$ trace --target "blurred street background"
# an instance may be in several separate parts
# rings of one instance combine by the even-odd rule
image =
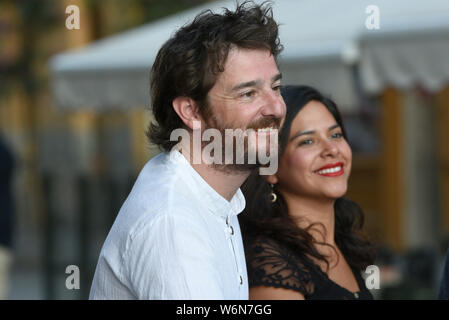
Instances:
[[[150,120],[148,82],[151,64],[159,48],[172,32],[204,9],[235,8],[235,1],[181,0],[62,0],[0,0],[0,211],[0,299],[87,299],[99,252],[113,221],[142,167],[158,150],[146,142],[145,131]],[[449,4],[446,0],[412,1],[348,1],[345,5],[328,0],[274,0],[274,16],[281,25],[280,38],[285,48],[279,62],[284,84],[305,84],[314,86],[333,98],[341,108],[353,153],[353,167],[347,196],[361,205],[366,215],[365,232],[379,248],[376,264],[381,270],[381,289],[372,292],[379,299],[436,299],[441,274],[443,258],[449,243]],[[75,264],[80,270],[80,289],[70,290],[66,287],[66,268]],[[69,6],[77,6],[80,14],[80,28],[70,29],[66,24],[73,11],[65,12]],[[366,10],[372,3],[378,6],[380,23],[376,27],[376,10]]]

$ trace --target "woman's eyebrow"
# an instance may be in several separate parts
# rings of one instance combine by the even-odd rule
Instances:
[[[314,130],[308,130],[304,131],[301,131],[297,133],[290,138],[290,142],[291,141],[301,136],[306,135],[311,135],[316,133],[316,131]],[[337,128],[341,126],[338,124],[334,124],[328,128],[328,131],[331,131]]]
[[[290,142],[291,141],[303,135],[310,135],[315,133],[317,131],[311,130],[307,131],[302,131],[297,133],[290,138]]]

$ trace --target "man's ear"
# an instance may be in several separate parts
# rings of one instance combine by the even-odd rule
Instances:
[[[193,130],[194,126],[194,121],[202,121],[196,102],[192,98],[180,96],[173,100],[172,104],[173,108],[185,125],[189,128]]]
[[[278,183],[278,178],[274,173],[273,175],[269,175],[265,176],[264,177],[268,183],[273,184],[273,185]]]

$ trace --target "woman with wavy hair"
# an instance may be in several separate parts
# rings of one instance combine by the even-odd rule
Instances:
[[[282,89],[282,94],[287,107],[286,119],[279,135],[280,147],[279,165],[277,173],[269,176],[251,175],[243,187],[247,203],[245,211],[240,217],[245,247],[250,288],[250,299],[373,299],[366,286],[360,273],[374,261],[373,245],[360,234],[363,226],[363,212],[357,204],[343,197],[347,189],[347,184],[351,169],[352,155],[340,114],[335,103],[309,86],[288,86]]]

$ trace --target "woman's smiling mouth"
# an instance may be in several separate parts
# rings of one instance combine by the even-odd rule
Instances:
[[[316,171],[314,172],[322,176],[330,177],[334,177],[342,175],[344,172],[344,165],[342,162],[338,162],[340,163],[331,164],[324,166]]]

